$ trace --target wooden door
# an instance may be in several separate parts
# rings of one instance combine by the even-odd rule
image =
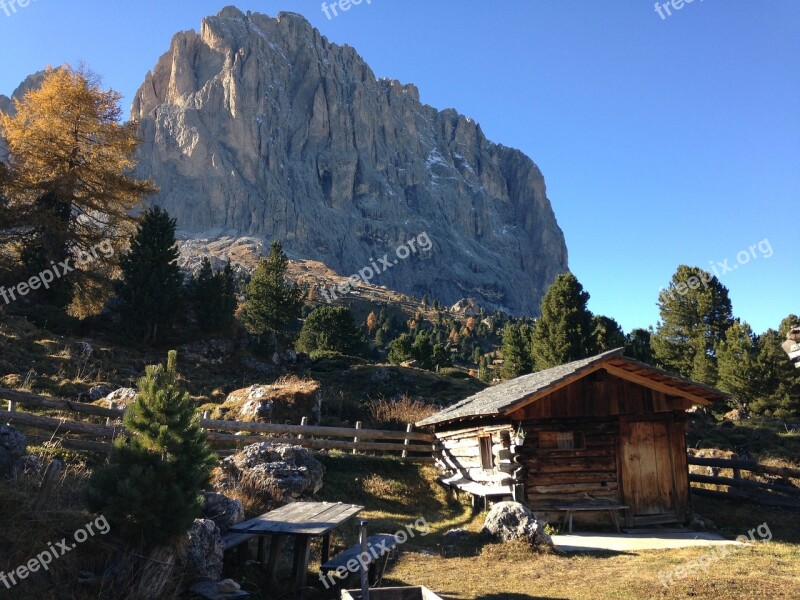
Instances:
[[[628,506],[633,526],[678,521],[676,472],[671,449],[671,425],[666,421],[623,421],[621,423],[620,443],[621,447],[622,486],[624,497],[624,503]]]

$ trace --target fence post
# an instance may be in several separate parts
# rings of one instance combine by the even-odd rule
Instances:
[[[206,410],[202,412],[201,419],[204,420],[209,420],[211,414],[209,410]],[[206,429],[202,427],[201,426],[201,431],[206,431]]]
[[[112,421],[110,416],[106,418],[106,426],[109,427],[112,425]],[[112,410],[116,410],[117,406],[116,402],[112,401],[109,406]]]
[[[362,428],[362,423],[361,421],[357,421],[354,428],[358,430]],[[358,443],[359,439],[358,437],[354,437],[353,442],[353,444]],[[352,454],[357,454],[357,449],[353,447]]]
[[[308,421],[308,417],[304,416],[301,419],[301,421],[300,426],[303,427],[307,426]],[[301,433],[297,435],[297,439],[303,439],[304,435]]]
[[[9,399],[8,402],[8,408],[9,412],[15,412],[16,410],[16,402],[12,400]]]
[[[406,433],[411,433],[413,429],[413,424],[409,423],[406,429]],[[408,446],[410,442],[410,440],[408,437],[404,438],[404,446]],[[402,458],[406,458],[408,453],[407,454],[407,450],[403,450],[402,453]]]

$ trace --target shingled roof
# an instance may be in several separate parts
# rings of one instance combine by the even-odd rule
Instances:
[[[618,376],[663,389],[669,388],[671,394],[688,398],[697,404],[709,404],[715,401],[727,399],[728,395],[716,389],[681,377],[625,356],[621,347],[597,355],[527,375],[493,386],[456,403],[417,423],[421,427],[470,418],[504,415],[546,394],[567,380],[579,379],[582,374],[587,374],[605,367]]]

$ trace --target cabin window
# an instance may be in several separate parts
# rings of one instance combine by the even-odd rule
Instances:
[[[564,450],[585,449],[585,436],[583,432],[568,431],[570,432],[540,432],[539,439],[539,447],[543,450]]]
[[[479,443],[481,463],[483,469],[494,469],[494,459],[492,449],[493,444],[491,436],[482,436],[478,438]]]

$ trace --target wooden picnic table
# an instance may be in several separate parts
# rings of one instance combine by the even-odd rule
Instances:
[[[306,585],[309,560],[309,542],[311,537],[322,537],[322,563],[326,563],[330,557],[330,533],[363,510],[363,506],[340,503],[318,502],[296,502],[284,506],[233,526],[229,531],[235,533],[247,533],[259,536],[259,548],[258,559],[263,565],[264,555],[264,543],[267,536],[271,537],[269,556],[267,563],[267,588],[271,587],[281,547],[286,537],[294,537],[293,575],[297,597],[302,597],[302,590]]]

